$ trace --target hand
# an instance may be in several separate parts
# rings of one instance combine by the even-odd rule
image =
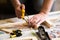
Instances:
[[[35,15],[30,19],[29,20],[30,26],[34,28],[38,28],[36,27],[38,26],[43,22],[44,22],[47,16],[47,14],[41,13]]]
[[[15,7],[15,12],[18,18],[21,18],[21,14],[22,16],[21,11],[22,8],[25,9],[25,5],[23,4],[21,5],[17,5],[19,6]]]

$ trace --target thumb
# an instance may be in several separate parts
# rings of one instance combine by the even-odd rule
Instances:
[[[21,4],[23,10],[24,8],[25,10],[25,5],[23,4]]]

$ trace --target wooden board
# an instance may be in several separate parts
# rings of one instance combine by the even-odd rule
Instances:
[[[19,37],[15,38],[5,39],[3,40],[39,40],[35,37],[33,36],[29,37],[31,36],[27,37]]]
[[[9,18],[11,19],[1,20],[0,21],[0,29],[4,28],[2,29],[5,30],[5,28],[9,28],[7,29],[11,28],[20,27],[21,28],[22,27],[23,28],[28,26],[22,26],[27,23],[26,22],[26,21],[21,19],[15,18]],[[45,21],[49,23],[48,25],[50,25],[50,23],[51,22]],[[33,16],[28,16],[31,18]],[[60,11],[58,12],[59,14],[60,12]],[[57,13],[56,11],[55,13]],[[56,16],[55,18],[57,18]],[[47,19],[49,19],[48,17]],[[15,39],[14,37],[13,39]],[[50,17],[50,19],[51,19],[51,18]],[[9,31],[9,30],[8,29],[8,31]],[[10,31],[11,33],[11,30]],[[18,39],[18,38],[17,37],[17,39]],[[19,38],[19,40],[20,40],[20,39]]]

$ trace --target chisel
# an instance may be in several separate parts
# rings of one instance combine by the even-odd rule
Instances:
[[[24,21],[29,22],[24,18],[25,16],[25,10],[22,6],[21,9],[21,19],[26,20]]]

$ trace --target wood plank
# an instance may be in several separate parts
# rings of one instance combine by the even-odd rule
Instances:
[[[30,36],[26,37],[19,37],[7,39],[3,39],[6,40],[39,40],[35,37],[33,36]]]

